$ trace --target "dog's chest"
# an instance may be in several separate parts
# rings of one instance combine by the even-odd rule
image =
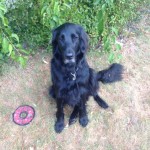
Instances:
[[[64,79],[64,83],[62,84],[66,85],[64,87],[64,92],[63,92],[66,96],[66,97],[74,99],[79,99],[88,92],[88,85],[87,87],[89,78],[88,72],[86,75],[84,71],[83,73],[82,70],[76,70],[78,71],[74,74],[70,74],[70,76]]]
[[[80,87],[80,85],[84,86],[85,84],[85,87],[89,79],[89,74],[88,70],[87,70],[80,68],[76,68],[75,71],[66,72],[65,71],[63,80],[64,84],[66,84],[68,88],[72,87],[76,87],[74,86],[76,85]]]

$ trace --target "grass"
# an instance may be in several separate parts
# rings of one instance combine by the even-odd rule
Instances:
[[[43,56],[48,63],[51,57],[48,53],[41,52],[30,58],[28,65],[25,69],[20,68],[15,65],[13,67],[5,64],[3,74],[0,78],[0,146],[1,150],[67,150],[65,149],[72,150],[148,150],[150,146],[150,87],[150,68],[149,70],[150,63],[149,59],[150,55],[149,51],[150,47],[150,20],[148,19],[150,15],[148,9],[144,11],[142,10],[138,11],[142,13],[140,21],[132,24],[135,30],[127,30],[129,37],[124,39],[123,47],[121,51],[123,56],[122,63],[125,67],[124,74],[124,78],[122,82],[106,85],[101,85],[100,92],[102,97],[110,104],[110,108],[108,110],[104,110],[95,103],[92,98],[88,102],[88,113],[90,122],[86,128],[81,127],[78,122],[70,127],[67,127],[69,116],[72,110],[68,107],[65,108],[65,116],[66,129],[60,134],[56,134],[54,131],[54,127],[56,107],[55,102],[48,96],[48,88],[50,84],[50,77],[49,64],[44,63],[42,60]],[[36,115],[33,121],[28,125],[23,127],[15,125],[12,121],[12,114],[18,106],[23,104],[27,104],[34,107],[36,111]],[[88,60],[90,65],[97,70],[100,70],[107,67],[106,56],[99,56],[94,53],[88,55]]]

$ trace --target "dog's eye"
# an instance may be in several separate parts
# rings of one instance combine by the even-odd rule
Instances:
[[[72,40],[74,41],[78,39],[79,37],[77,35],[73,34],[71,34]]]
[[[65,40],[65,36],[62,34],[59,38],[60,41],[64,41]]]

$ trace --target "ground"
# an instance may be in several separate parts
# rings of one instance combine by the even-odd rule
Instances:
[[[91,97],[87,105],[88,109],[88,114],[90,122],[86,128],[82,128],[77,121],[74,125],[67,127],[70,112],[71,114],[71,108],[67,107],[65,109],[65,117],[66,129],[60,134],[56,134],[54,131],[55,116],[56,108],[55,102],[48,96],[48,89],[51,83],[50,79],[49,62],[51,57],[50,55],[42,51],[30,58],[26,68],[23,69],[15,65],[14,66],[6,65],[4,67],[3,74],[0,78],[0,149],[3,150],[77,150],[148,150],[150,146],[150,9],[141,9],[139,12],[139,19],[137,20],[126,28],[126,36],[122,41],[122,48],[121,52],[123,57],[120,63],[124,65],[123,82],[114,83],[109,85],[101,85],[99,92],[101,95],[107,102],[110,106],[109,110],[104,110],[97,105]],[[30,105],[35,108],[36,114],[34,120],[29,125],[21,126],[16,125],[12,120],[12,114],[17,107],[26,104]],[[97,70],[100,70],[108,66],[107,57],[106,55],[101,56],[93,52],[89,52],[88,61],[91,66]]]

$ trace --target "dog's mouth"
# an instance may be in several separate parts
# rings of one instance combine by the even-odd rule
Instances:
[[[64,59],[64,64],[74,64],[75,62],[75,58],[71,58],[73,59]]]

